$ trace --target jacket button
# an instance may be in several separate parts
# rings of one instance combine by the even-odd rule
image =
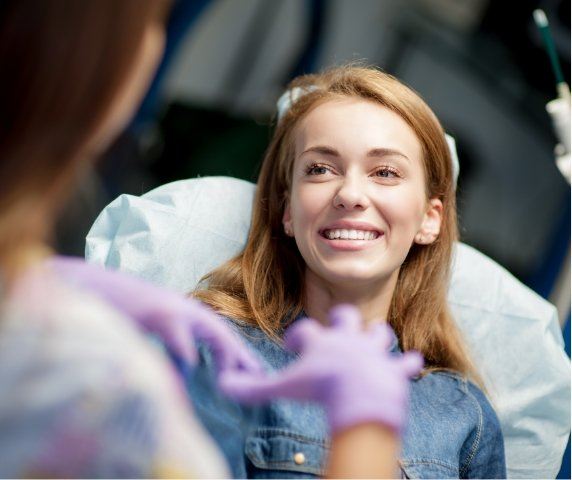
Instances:
[[[294,456],[294,462],[298,465],[300,465],[304,463],[305,461],[305,455],[301,452],[297,452]]]

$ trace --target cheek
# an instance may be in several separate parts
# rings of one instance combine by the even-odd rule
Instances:
[[[293,223],[300,225],[305,225],[313,222],[323,210],[331,204],[331,198],[328,189],[322,185],[314,184],[309,184],[294,188],[291,200],[291,211]]]
[[[389,225],[390,229],[397,227],[403,227],[412,231],[409,233],[416,233],[422,222],[425,208],[426,201],[424,197],[420,195],[418,190],[401,190],[395,189],[386,193],[383,197],[378,200],[378,207]]]

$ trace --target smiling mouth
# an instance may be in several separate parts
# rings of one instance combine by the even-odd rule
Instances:
[[[381,234],[377,231],[366,230],[346,229],[326,229],[320,232],[323,237],[330,240],[356,240],[369,241],[377,239]]]

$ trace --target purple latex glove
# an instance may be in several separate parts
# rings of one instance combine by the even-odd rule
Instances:
[[[297,322],[286,332],[285,347],[301,354],[301,358],[282,371],[273,376],[251,375],[229,372],[222,375],[219,380],[221,387],[228,395],[246,403],[260,403],[276,398],[317,401],[324,406],[333,432],[359,424],[372,422],[384,424],[400,432],[406,420],[409,391],[409,378],[419,373],[424,361],[418,352],[409,352],[398,356],[392,355],[387,351],[395,335],[387,324],[378,324],[367,330],[363,330],[362,318],[357,308],[349,305],[340,305],[330,311],[331,328],[324,327],[313,319],[304,319]]]
[[[198,360],[194,340],[204,340],[213,352],[218,372],[230,369],[255,373],[263,371],[259,362],[237,335],[212,310],[202,303],[129,275],[86,263],[83,259],[57,256],[49,260],[50,268],[65,280],[100,297],[133,320],[146,331],[159,335],[174,352],[194,366]]]

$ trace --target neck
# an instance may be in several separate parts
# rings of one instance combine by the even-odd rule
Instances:
[[[11,251],[8,258],[0,258],[0,278],[5,287],[13,284],[17,279],[22,274],[30,268],[39,264],[55,253],[49,247],[41,242],[23,245],[18,248]]]
[[[329,324],[328,314],[329,310],[336,305],[343,303],[349,303],[358,307],[366,323],[377,322],[385,322],[388,317],[391,302],[398,278],[399,270],[395,271],[390,277],[372,282],[363,283],[349,282],[342,284],[327,282],[308,269],[305,274],[305,313],[323,324]]]
[[[59,204],[57,193],[56,183],[52,182],[51,186],[38,187],[35,191],[30,191],[31,187],[27,187],[21,192],[1,203],[7,207],[0,210],[0,270],[7,271],[22,271],[32,264],[50,254],[50,249],[48,242],[52,235],[56,214],[56,209]]]

